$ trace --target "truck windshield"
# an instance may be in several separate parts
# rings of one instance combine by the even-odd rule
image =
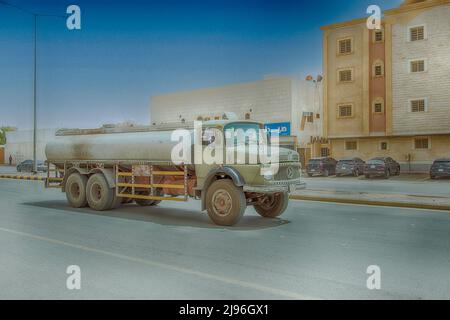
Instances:
[[[241,123],[232,123],[225,126],[224,129],[226,135],[228,130],[234,138],[234,145],[245,143],[247,145],[251,143],[257,144],[259,140],[260,131],[258,130],[263,130],[260,124],[256,123]],[[264,137],[265,141],[269,140],[266,132],[263,137]]]

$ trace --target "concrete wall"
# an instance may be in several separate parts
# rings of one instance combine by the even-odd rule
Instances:
[[[286,77],[267,77],[263,80],[248,83],[236,84],[213,88],[200,89],[191,91],[171,93],[152,97],[150,107],[151,123],[168,123],[181,122],[182,118],[187,122],[196,120],[199,116],[212,118],[219,117],[226,111],[236,113],[240,119],[244,119],[246,113],[250,113],[250,119],[266,123],[291,122],[291,135],[296,135],[299,143],[306,145],[309,141],[311,136],[322,136],[321,91],[321,83],[317,85],[311,82],[297,80]],[[300,126],[303,112],[311,112],[320,113],[320,117],[312,124],[307,124],[304,130],[300,130]]]
[[[415,134],[450,133],[450,3],[418,11],[404,13],[396,17],[396,22],[393,26],[392,56],[393,119],[393,134]],[[408,30],[410,26],[425,25],[426,33],[426,40],[408,42]],[[428,98],[428,111],[416,113],[410,112],[409,99]],[[422,59],[426,60],[427,70],[423,73],[413,74],[409,73],[409,64],[411,59]]]
[[[414,137],[410,136],[406,137],[387,137],[371,138],[349,139],[340,139],[332,140],[331,155],[337,159],[352,157],[359,157],[365,160],[379,156],[389,156],[401,163],[403,171],[409,169],[409,165],[406,160],[409,153],[411,156],[411,169],[414,171],[428,171],[433,161],[438,158],[450,157],[450,135],[444,135],[440,136],[429,136],[429,149],[414,149]],[[345,141],[354,141],[356,140],[358,144],[358,149],[350,151],[345,150]],[[388,142],[388,150],[381,150],[380,147],[381,142]]]
[[[213,118],[222,115],[224,111],[235,112],[240,118],[244,118],[245,113],[251,113],[251,119],[264,122],[291,122],[292,96],[292,79],[285,77],[279,77],[277,78],[270,78],[260,81],[240,84],[236,84],[213,88],[209,88],[183,92],[179,92],[152,97],[150,106],[151,122],[157,124],[171,122],[178,122],[183,118],[187,121],[191,121],[196,120],[199,116]]]
[[[12,132],[8,132],[6,136],[7,138],[7,142],[5,146],[5,159],[8,159],[11,154],[13,158],[13,164],[17,164],[24,160],[33,159],[33,130],[19,130]],[[37,160],[46,160],[45,153],[45,146],[47,142],[54,138],[56,129],[41,129],[37,131]]]

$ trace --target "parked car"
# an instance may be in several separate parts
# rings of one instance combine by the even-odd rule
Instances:
[[[444,159],[439,159],[435,160],[430,169],[430,177],[431,179],[435,179],[439,177],[450,177],[450,158],[442,158]]]
[[[322,175],[326,177],[330,175],[335,175],[336,173],[336,165],[337,161],[333,158],[329,157],[323,157],[319,158],[314,158],[309,160],[306,170],[309,177],[311,177],[314,175]]]
[[[336,167],[336,176],[353,175],[357,177],[360,175],[364,173],[364,168],[365,162],[361,159],[357,157],[352,158],[344,159],[338,161]]]
[[[16,168],[18,172],[32,172],[33,170],[33,160],[26,160],[18,164]],[[43,161],[37,161],[37,171],[40,172],[47,172],[47,167]]]
[[[370,160],[366,162],[364,169],[365,178],[369,178],[373,176],[384,176],[386,179],[393,175],[400,175],[400,164],[390,157],[378,157]]]

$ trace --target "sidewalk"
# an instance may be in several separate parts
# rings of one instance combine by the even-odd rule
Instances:
[[[340,191],[328,189],[310,189],[308,188],[291,194],[290,198],[296,200],[303,200],[342,203],[355,204],[372,205],[398,207],[440,210],[450,210],[450,196],[436,196],[411,194],[362,192]]]

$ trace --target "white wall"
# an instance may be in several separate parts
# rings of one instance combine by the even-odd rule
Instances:
[[[198,116],[207,117],[221,116],[226,111],[236,113],[240,118],[244,119],[245,113],[251,112],[251,119],[263,122],[291,122],[291,117],[290,113],[292,104],[291,91],[291,79],[286,77],[277,77],[249,83],[235,84],[220,87],[200,89],[191,91],[171,93],[152,97],[150,106],[151,122],[158,124],[162,123],[179,122],[183,118],[187,121],[191,121],[196,120]]]
[[[13,164],[16,164],[24,160],[33,159],[33,130],[18,130],[20,131],[8,132],[6,136],[7,138],[7,142],[5,146],[5,159],[8,159],[11,154],[13,158]],[[53,139],[55,135],[56,129],[38,129],[37,132],[37,160],[46,160],[45,153],[45,146],[47,142]]]
[[[440,5],[424,11],[408,21],[406,13],[402,23],[398,23],[393,26],[393,43],[392,47],[393,71],[393,134],[415,134],[450,133],[450,5]],[[408,30],[410,26],[416,26],[425,24],[427,36],[426,40],[408,42]],[[412,113],[409,106],[409,99],[428,98],[428,112]],[[411,59],[422,59],[426,59],[427,71],[419,74],[410,74],[409,69],[409,63]]]
[[[213,88],[200,89],[191,91],[173,93],[152,97],[150,106],[151,122],[155,124],[180,122],[183,117],[187,122],[196,120],[198,116],[207,117],[221,116],[226,111],[236,113],[240,119],[244,119],[245,114],[251,110],[251,119],[265,123],[291,122],[291,135],[296,135],[302,144],[309,142],[311,135],[322,136],[321,83],[317,87],[314,83],[292,79],[287,77],[267,77],[263,80],[248,83],[236,84]],[[314,124],[307,124],[305,131],[300,131],[301,118],[304,111],[316,112],[321,114],[321,118],[316,120]]]

